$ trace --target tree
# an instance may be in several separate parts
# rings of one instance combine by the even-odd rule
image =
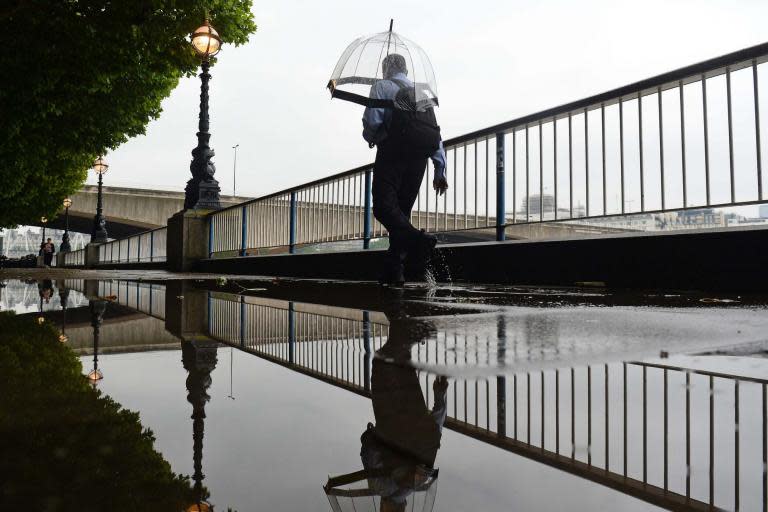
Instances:
[[[225,43],[243,44],[256,29],[250,8],[252,0],[11,0],[0,7],[0,27],[6,47],[0,58],[3,82],[0,92],[0,174],[0,228],[34,222],[44,215],[52,219],[60,209],[63,198],[80,188],[95,157],[144,132],[147,124],[161,114],[161,103],[176,86],[181,77],[195,74],[199,64],[187,38],[208,16]]]
[[[34,316],[0,312],[0,406],[0,502],[3,510],[43,510],[178,511],[195,502],[197,496],[187,477],[174,474],[169,464],[155,448],[153,433],[141,425],[138,413],[123,409],[121,405],[88,384],[83,374],[80,361],[71,349],[58,341],[58,334],[50,323],[39,324]],[[207,489],[202,488],[203,498],[207,497]]]

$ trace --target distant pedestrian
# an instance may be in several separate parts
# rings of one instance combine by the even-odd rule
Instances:
[[[48,267],[51,265],[53,257],[55,253],[55,246],[50,238],[48,238],[47,241],[41,244],[41,253],[43,256],[45,266]]]
[[[422,259],[416,263],[425,263],[437,242],[435,236],[416,229],[410,222],[411,211],[418,195],[426,168],[428,157],[432,160],[435,170],[433,187],[440,196],[449,188],[445,172],[446,164],[445,152],[433,108],[429,107],[420,111],[416,109],[416,101],[414,97],[414,83],[409,79],[405,59],[402,55],[394,53],[386,56],[382,62],[383,79],[373,84],[370,93],[371,98],[390,101],[410,108],[366,108],[363,118],[363,136],[370,146],[377,145],[377,152],[374,167],[372,193],[374,215],[389,232],[389,246],[386,265],[379,280],[384,284],[400,285],[404,283],[404,262],[408,256]]]

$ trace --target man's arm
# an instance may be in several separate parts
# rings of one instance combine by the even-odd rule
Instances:
[[[386,136],[386,128],[385,124],[386,118],[386,109],[382,108],[376,108],[366,107],[362,118],[363,126],[363,138],[372,146],[382,141]],[[371,87],[370,98],[377,99],[382,99],[384,94],[383,81],[378,81]]]
[[[444,194],[448,187],[448,184],[446,174],[446,154],[442,140],[441,139],[439,147],[431,157],[435,171],[435,176],[433,182],[433,187],[437,192],[440,195]]]

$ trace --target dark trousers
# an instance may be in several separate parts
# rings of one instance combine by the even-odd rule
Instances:
[[[372,191],[373,201],[373,213],[375,217],[389,232],[388,264],[394,266],[401,266],[407,256],[409,247],[421,233],[410,223],[410,214],[417,197],[425,173],[427,162],[426,158],[403,160],[385,157],[379,150],[374,166]]]
[[[53,257],[53,253],[44,252],[43,254],[44,260],[44,264],[50,266],[52,262]]]

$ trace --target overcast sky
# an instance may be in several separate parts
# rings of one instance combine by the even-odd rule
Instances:
[[[476,0],[472,2],[443,0],[369,2],[357,0],[308,1],[296,0],[254,1],[253,13],[259,28],[248,44],[237,48],[225,45],[212,72],[210,109],[212,138],[217,174],[223,193],[232,194],[233,145],[240,144],[237,160],[237,195],[259,196],[373,161],[374,153],[361,138],[361,106],[330,99],[325,85],[342,51],[357,36],[386,30],[391,17],[395,19],[395,31],[420,44],[431,58],[436,74],[441,107],[437,111],[444,139],[583,97],[767,40],[768,1],[763,0],[531,1]],[[199,98],[199,80],[195,78],[183,80],[164,103],[161,117],[149,125],[145,136],[134,138],[107,156],[111,169],[105,177],[106,185],[182,190],[189,176],[190,150],[195,146]]]

